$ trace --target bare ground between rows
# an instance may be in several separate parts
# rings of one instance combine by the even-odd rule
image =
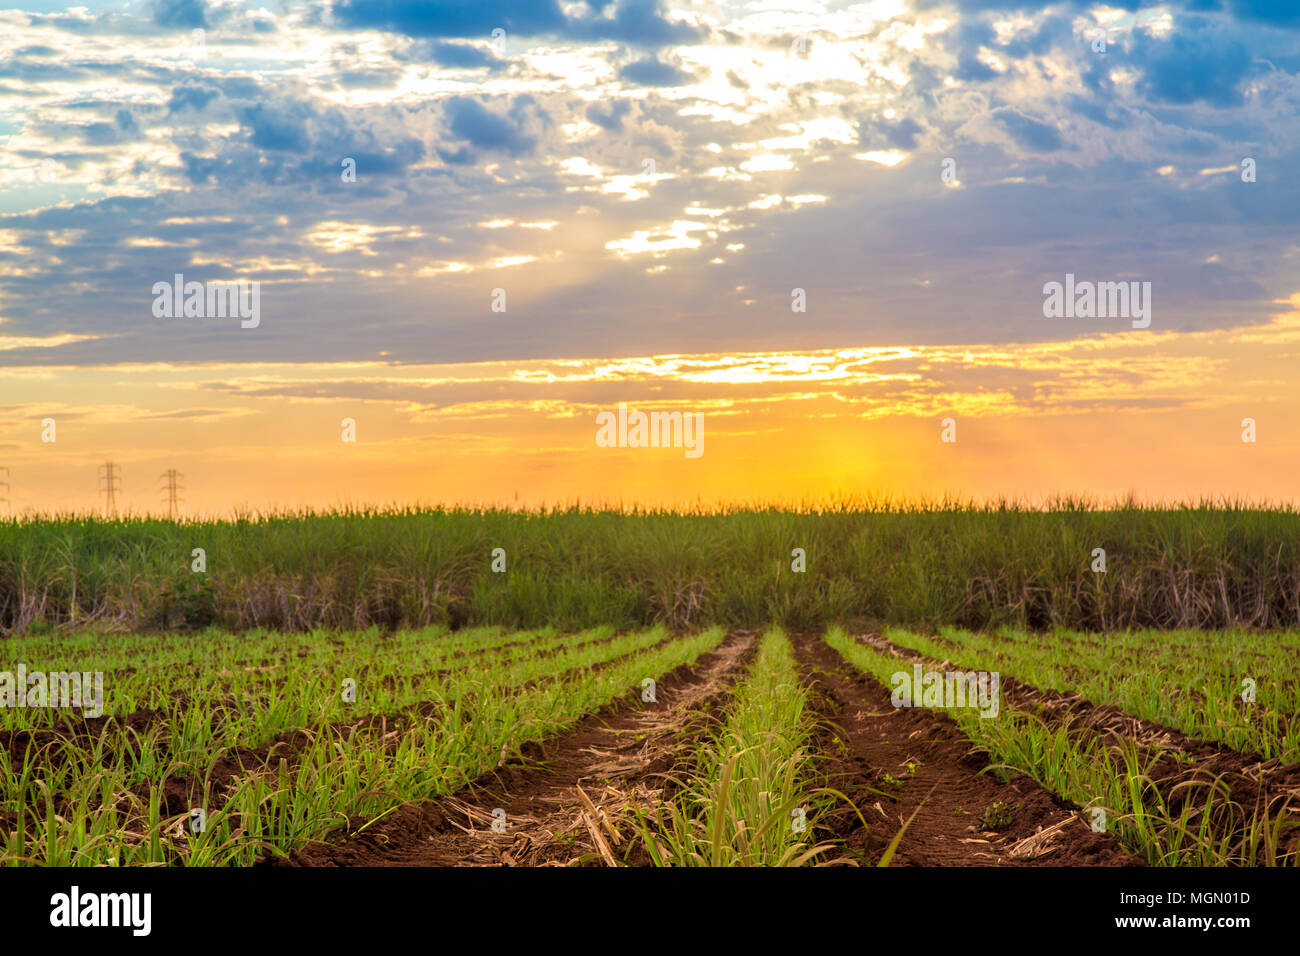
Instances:
[[[440,702],[422,701],[396,712],[374,713],[331,723],[318,730],[285,730],[255,747],[233,745],[218,752],[206,770],[172,774],[156,785],[149,780],[133,786],[117,798],[116,811],[128,815],[141,813],[148,806],[152,792],[157,788],[161,814],[170,818],[187,814],[193,806],[205,806],[210,813],[224,806],[229,792],[240,780],[254,774],[272,774],[282,765],[292,773],[299,765],[301,757],[323,734],[341,738],[352,732],[375,735],[389,753],[400,745],[401,731],[417,721],[432,719],[444,709]],[[636,654],[659,650],[671,642],[672,637],[592,665],[578,665],[510,686],[519,694],[547,681],[561,680],[580,671],[593,675]],[[65,738],[56,732],[38,731],[41,736],[35,739],[38,767],[42,759],[63,747],[94,746],[96,737]],[[167,717],[161,711],[140,710],[126,719],[146,730]],[[18,813],[0,809],[0,835],[17,823]],[[56,793],[52,799],[55,813],[64,813],[68,807],[64,796]],[[11,747],[25,746],[28,731],[19,731],[7,743]],[[102,735],[114,717],[94,718]],[[105,756],[118,754],[111,747],[105,750]],[[462,714],[469,714],[472,704],[462,708]]]
[[[253,773],[272,773],[282,762],[289,772],[297,769],[302,753],[314,744],[320,734],[295,730],[278,733],[273,739],[254,748],[236,747],[216,760],[206,773],[195,773],[168,777],[162,784],[161,806],[167,815],[189,813],[189,808],[204,800],[210,809],[225,804],[225,791],[234,786],[239,779]],[[387,752],[395,752],[400,745],[401,731],[414,723],[432,719],[444,711],[444,704],[436,701],[422,701],[394,713],[371,714],[349,721],[331,723],[322,731],[338,737],[354,731],[376,734]],[[610,659],[587,665],[580,664],[510,685],[510,691],[521,694],[548,682],[559,682],[579,673],[594,675],[633,656],[661,649],[673,640],[669,637],[652,645],[628,651]],[[456,700],[464,719],[471,719],[476,704],[472,694],[462,694]],[[133,793],[140,798],[147,798],[150,788],[147,784],[134,788]],[[130,803],[125,799],[120,810]]]
[[[94,719],[62,715],[62,723],[56,726],[18,729],[0,729],[0,752],[8,752],[12,766],[43,767],[47,758],[61,748],[90,751],[99,743],[105,758],[120,756],[139,760],[138,738],[159,730],[158,743],[164,746],[170,741],[166,729],[175,714],[183,711],[191,701],[185,694],[176,694],[166,710],[144,707],[124,715],[108,714]],[[239,768],[255,763],[273,749],[287,757],[301,731],[285,731],[256,747],[233,745],[229,766]],[[382,721],[397,722],[408,711],[427,717],[436,710],[416,703],[398,712],[369,714],[331,723],[327,729],[334,732],[378,727]],[[470,654],[460,668],[441,668],[411,675],[407,679],[444,679],[482,660],[493,648]],[[535,660],[543,660],[564,652],[610,643],[622,636],[618,634],[540,651]],[[211,729],[216,733],[220,719],[241,712],[240,702],[234,697],[209,703],[214,708]],[[111,731],[134,733],[135,738],[125,741],[129,752],[124,752],[114,745]],[[548,677],[530,679],[515,685],[520,691],[529,689]],[[505,661],[515,664],[529,655],[512,650]],[[395,677],[380,677],[377,683],[390,687],[399,683]],[[218,768],[218,776],[230,777],[224,768]],[[668,638],[653,646],[662,647],[672,639]],[[608,666],[608,662],[602,662],[591,669]]]
[[[989,764],[948,716],[931,710],[892,707],[889,689],[853,667],[816,635],[799,635],[793,638],[797,657],[813,689],[813,702],[832,726],[833,739],[828,742],[828,785],[846,794],[868,825],[865,829],[857,814],[843,806],[820,818],[851,854],[875,864],[903,823],[912,818],[890,865],[954,866],[1142,866],[1109,835],[1092,832],[1079,808],[1024,775],[1017,775],[1005,782],[983,771]],[[1009,824],[996,830],[985,829],[980,822],[985,812],[996,805],[1010,812]]]
[[[1008,675],[1000,675],[1000,688],[1010,706],[1036,715],[1052,726],[1066,722],[1083,732],[1134,743],[1151,758],[1144,771],[1175,815],[1187,804],[1202,805],[1214,791],[1220,815],[1215,828],[1225,830],[1224,820],[1230,819],[1238,837],[1255,813],[1295,815],[1300,809],[1300,764],[1284,764],[1277,758],[1265,760],[1258,754],[1243,753],[1204,739],[1190,737],[1173,728],[1134,716],[1112,705],[1099,705],[1079,695],[1044,690]],[[899,646],[878,635],[858,636],[858,641],[897,658],[942,669],[962,666],[954,661],[933,662],[914,651]],[[1281,855],[1300,856],[1300,831],[1283,834],[1279,848]]]
[[[588,863],[612,865],[635,853],[638,845],[629,807],[632,800],[645,809],[657,805],[669,774],[689,747],[688,736],[702,734],[708,721],[691,719],[719,710],[756,646],[754,632],[737,632],[692,664],[681,666],[657,681],[655,703],[619,701],[585,717],[566,732],[524,749],[525,763],[512,762],[477,779],[453,795],[401,807],[378,824],[356,833],[366,821],[355,818],[337,840],[316,842],[291,852],[287,858],[266,858],[261,864],[281,866],[336,866],[571,865]],[[493,832],[493,810],[505,810],[506,832]]]

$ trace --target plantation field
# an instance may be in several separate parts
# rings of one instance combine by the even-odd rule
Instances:
[[[160,632],[218,626],[232,631],[447,627],[553,627],[571,631],[608,625],[627,630],[663,624],[681,632],[713,626],[758,629],[776,623],[792,631],[822,631],[836,623],[869,628],[880,622],[926,630],[939,626],[1106,631],[1135,629],[1300,629],[1300,513],[1217,504],[1158,508],[1064,500],[1043,511],[1010,504],[899,506],[858,502],[801,511],[759,508],[690,513],[572,509],[545,511],[406,509],[251,515],[229,520],[103,519],[76,515],[0,521],[0,635],[82,628]]]
[[[103,673],[102,715],[32,704],[0,706],[0,861],[13,865],[904,865],[1292,865],[1300,860],[1300,745],[1296,682],[1300,633],[1202,632],[1110,632],[886,628],[878,633],[707,628],[677,634],[664,627],[574,629],[431,626],[394,630],[157,634],[87,632],[13,635],[2,642],[6,671]],[[976,706],[900,684],[899,674],[996,673],[996,706]]]

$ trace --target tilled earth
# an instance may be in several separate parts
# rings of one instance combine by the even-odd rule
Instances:
[[[831,725],[829,783],[851,799],[858,813],[842,808],[833,815],[832,830],[865,862],[876,863],[901,825],[911,819],[890,865],[1134,866],[1142,864],[1107,834],[1093,832],[1079,809],[1022,774],[1004,783],[986,770],[988,761],[972,752],[970,742],[947,715],[928,709],[892,707],[889,689],[855,669],[816,635],[792,637],[798,658],[819,700],[819,708]],[[980,826],[986,811],[997,808],[989,817],[1005,816],[1007,823],[994,831]]]
[[[524,751],[524,763],[509,762],[448,798],[407,806],[362,832],[308,845],[275,864],[304,866],[365,865],[423,866],[616,864],[633,852],[632,862],[645,862],[635,847],[631,803],[651,811],[672,784],[672,772],[710,725],[709,716],[725,707],[733,683],[742,676],[755,647],[755,634],[738,631],[692,666],[680,668],[656,683],[656,702],[614,705],[584,719],[568,732]],[[495,811],[504,811],[504,833],[493,829]]]
[[[371,826],[359,819],[337,835],[265,863],[290,866],[607,865],[647,863],[632,808],[653,809],[692,768],[695,746],[726,709],[733,685],[742,678],[757,641],[754,632],[737,632],[693,666],[681,668],[658,683],[656,703],[622,703],[585,718],[571,730],[534,747],[451,796],[403,807]],[[983,771],[987,765],[948,717],[931,711],[892,708],[888,689],[856,671],[817,636],[803,635],[792,639],[822,725],[818,737],[831,785],[852,800],[821,817],[817,839],[832,838],[838,845],[825,860],[875,864],[898,829],[910,819],[891,865],[981,866],[1140,865],[1141,861],[1122,850],[1111,836],[1092,832],[1078,809],[1022,775],[1005,782]],[[1006,815],[996,831],[982,827],[980,820],[990,807]]]

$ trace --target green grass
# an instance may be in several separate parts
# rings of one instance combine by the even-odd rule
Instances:
[[[0,522],[0,633],[41,633],[53,627],[149,630],[217,625],[237,632],[259,627],[284,631],[482,625],[579,630],[606,624],[625,629],[663,623],[679,631],[708,625],[759,628],[774,623],[806,631],[856,619],[917,626],[1054,628],[1107,631],[1135,628],[1279,628],[1300,626],[1300,513],[1222,503],[1158,509],[1060,500],[1044,511],[1009,505],[880,506],[852,504],[818,510],[741,509],[714,513],[404,509],[270,515],[176,523],[149,517],[110,522],[82,515]],[[207,572],[191,573],[192,548],[206,549]],[[1091,571],[1093,548],[1107,550],[1107,574]],[[507,572],[490,571],[491,551],[506,549]],[[806,549],[807,571],[792,572],[792,549]]]
[[[1126,739],[1080,727],[1069,720],[1049,721],[1011,707],[1004,698],[996,718],[982,719],[973,708],[944,708],[974,745],[988,754],[995,772],[1019,771],[1086,809],[1104,809],[1109,830],[1121,844],[1155,866],[1224,866],[1297,864],[1300,860],[1281,849],[1297,825],[1293,804],[1281,798],[1268,807],[1244,807],[1234,803],[1222,778],[1190,780],[1173,786],[1158,787],[1150,773],[1160,754]],[[827,632],[826,642],[850,663],[888,687],[892,674],[904,668],[898,659],[859,643],[838,627]]]
[[[58,732],[29,741],[16,758],[0,748],[0,863],[57,865],[248,864],[267,852],[283,852],[359,818],[372,820],[404,802],[450,793],[495,766],[503,753],[562,730],[625,693],[634,694],[645,677],[658,678],[716,646],[725,635],[719,628],[675,640],[660,628],[612,637],[609,630],[557,637],[548,633],[503,636],[493,628],[470,634],[399,633],[384,641],[365,633],[338,642],[329,634],[295,638],[287,647],[279,634],[242,639],[216,633],[189,640],[191,659],[208,662],[200,671],[176,665],[159,669],[133,636],[124,640],[169,710],[141,733],[108,724],[97,734],[73,739],[76,718],[65,719]],[[212,782],[214,768],[238,747],[266,743],[283,729],[297,732],[288,759],[252,760],[219,784]],[[207,810],[207,827],[201,835],[176,835],[190,807],[168,813],[161,800],[167,779],[193,783],[194,805]],[[11,733],[49,725],[49,711],[4,710]],[[341,702],[339,675],[356,675],[359,693],[355,705]],[[276,647],[284,651],[276,668],[247,671],[239,662],[266,659]],[[449,658],[455,651],[480,651],[470,656]]]
[[[938,660],[948,659],[969,668],[1007,673],[1043,690],[1080,694],[1095,704],[1113,706],[1127,713],[1233,749],[1290,764],[1300,762],[1300,687],[1294,677],[1300,669],[1300,633],[1256,634],[1241,632],[1144,632],[1098,635],[1061,631],[1040,636],[1005,630],[997,636],[941,627],[938,639],[892,627],[883,633],[890,641]],[[1248,703],[1241,699],[1244,676],[1255,681],[1256,701]]]
[[[699,749],[692,773],[675,799],[652,811],[643,809],[639,813],[643,842],[654,864],[660,866],[801,866],[825,854],[832,844],[813,842],[816,812],[831,792],[813,785],[816,769],[811,746],[815,727],[789,640],[778,628],[763,634],[756,659],[746,680],[737,688],[726,724]]]

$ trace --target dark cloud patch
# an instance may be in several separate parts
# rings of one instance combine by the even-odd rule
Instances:
[[[660,46],[698,42],[706,36],[706,31],[683,21],[675,21],[665,18],[663,0],[619,0],[612,17],[603,16],[579,19],[570,22],[571,35],[575,38],[614,40],[636,46]]]
[[[1065,99],[1065,103],[1072,113],[1079,115],[1094,122],[1112,129],[1125,129],[1133,124],[1133,113],[1125,107],[1109,102],[1096,100],[1076,94],[1070,94]]]
[[[642,86],[657,87],[668,87],[685,85],[695,80],[694,75],[671,63],[661,61],[652,56],[623,65],[618,72],[619,78]]]
[[[413,138],[407,138],[393,146],[376,149],[372,143],[356,148],[347,149],[345,157],[355,160],[357,176],[361,178],[373,176],[389,176],[404,173],[411,165],[425,158],[426,149],[423,143]],[[338,176],[341,168],[341,158],[330,157],[315,163],[304,169],[312,178]]]
[[[630,110],[631,104],[628,99],[618,99],[606,105],[598,101],[589,104],[585,112],[586,118],[594,124],[612,132],[618,132],[622,130],[624,121]]]
[[[82,81],[89,77],[89,72],[81,67],[55,62],[49,63],[15,60],[0,63],[0,78],[9,78],[29,83],[66,82]]]
[[[230,162],[221,158],[197,156],[187,151],[181,151],[180,158],[182,165],[183,174],[190,183],[197,185],[207,182],[223,169],[229,166]]]
[[[179,86],[174,88],[168,103],[168,111],[169,115],[188,109],[195,111],[202,111],[209,103],[220,95],[216,90],[186,86]]]
[[[916,148],[919,135],[925,131],[925,127],[910,116],[895,120],[881,120],[876,122],[871,132],[877,137],[883,139],[885,145],[891,148],[911,150]],[[868,128],[862,124],[859,129],[861,145],[869,147],[879,145],[874,142],[868,142]]]
[[[393,88],[401,77],[402,71],[395,69],[377,69],[375,70],[343,70],[337,76],[336,85],[341,88],[372,89],[386,89]]]
[[[1170,154],[1191,156],[1202,161],[1211,161],[1218,158],[1215,154],[1221,151],[1223,144],[1216,138],[1198,131],[1189,130],[1171,138],[1166,144],[1166,148]]]
[[[48,27],[75,33],[88,33],[99,32],[102,18],[94,17],[84,17],[77,15],[51,15],[31,14],[28,19],[29,25]]]
[[[81,125],[47,121],[34,121],[33,128],[42,133],[64,142],[74,139],[90,147],[107,147],[141,139],[144,135],[133,114],[127,108],[117,108],[111,120],[102,120]],[[65,165],[74,166],[92,157],[85,155],[75,157],[65,153],[49,155]]]
[[[475,162],[476,157],[473,151],[466,146],[462,146],[454,149],[437,148],[437,153],[440,159],[448,165],[457,166],[469,165]]]
[[[140,129],[131,113],[125,109],[119,109],[113,117],[113,122],[96,122],[85,127],[81,136],[88,146],[111,146],[115,143],[123,143],[140,138]]]
[[[263,150],[283,151],[301,153],[308,149],[310,140],[307,128],[307,120],[312,114],[311,108],[304,104],[293,104],[287,107],[278,107],[260,103],[241,111],[240,117],[243,124],[251,130],[251,142]]]
[[[589,0],[572,15],[567,15],[556,0],[374,0],[335,0],[331,8],[336,23],[348,28],[385,30],[419,38],[487,39],[497,27],[506,31],[506,43],[512,34],[524,37],[550,35],[575,40],[614,40],[631,45],[652,46],[694,42],[705,37],[705,30],[687,23],[666,18],[663,0]]]
[[[1059,133],[1056,128],[1027,116],[1012,107],[1003,107],[992,111],[991,116],[1000,127],[1007,132],[1018,145],[1027,150],[1034,152],[1050,152],[1061,148],[1062,144]]]
[[[504,68],[506,64],[503,59],[481,47],[460,43],[437,42],[430,45],[427,51],[427,58],[440,66],[455,69],[478,69],[482,68],[497,70]]]
[[[444,115],[447,127],[453,140],[462,140],[473,150],[504,153],[516,157],[530,153],[537,147],[542,130],[550,124],[549,117],[529,94],[516,97],[507,112],[499,112],[486,106],[477,98],[461,96],[451,98],[444,104]],[[456,149],[439,149],[439,154],[447,163],[462,164],[470,159],[463,146]]]
[[[233,100],[254,100],[263,96],[264,90],[260,83],[250,77],[236,76],[214,79],[215,84],[219,86],[224,96]]]

